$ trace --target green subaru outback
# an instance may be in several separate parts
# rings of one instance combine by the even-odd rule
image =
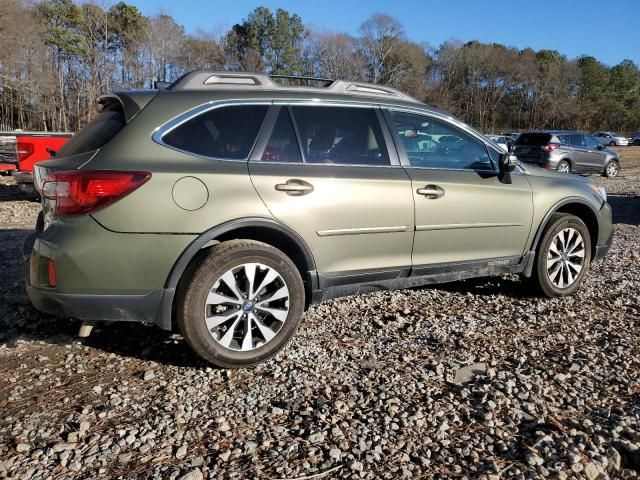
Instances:
[[[101,112],[60,150],[55,159],[37,165],[35,174],[43,209],[31,249],[27,290],[37,309],[61,316],[89,320],[152,322],[164,330],[179,329],[195,352],[214,365],[237,368],[265,361],[281,349],[295,332],[308,305],[330,298],[381,289],[404,288],[495,274],[518,273],[547,297],[572,295],[583,282],[591,261],[605,256],[612,241],[611,211],[603,188],[582,177],[564,175],[521,163],[469,126],[398,91],[386,87],[352,82],[278,78],[261,74],[196,71],[186,75],[164,90],[118,92],[100,98]]]

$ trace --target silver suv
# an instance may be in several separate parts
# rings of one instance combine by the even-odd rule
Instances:
[[[513,152],[520,161],[565,173],[598,173],[608,177],[615,177],[620,173],[619,153],[607,148],[592,136],[572,131],[538,131],[524,133],[517,139]]]

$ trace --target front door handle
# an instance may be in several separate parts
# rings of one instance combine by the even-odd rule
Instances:
[[[300,196],[305,195],[311,193],[314,189],[313,185],[305,181],[297,179],[289,179],[284,184],[275,184],[275,190],[284,192],[291,196]]]
[[[443,197],[445,194],[445,190],[440,187],[436,185],[427,185],[422,188],[418,188],[416,191],[417,194],[425,196],[428,199],[437,199]]]

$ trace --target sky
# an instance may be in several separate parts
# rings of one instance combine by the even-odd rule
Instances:
[[[136,5],[145,16],[169,12],[190,34],[200,29],[209,32],[220,32],[243,20],[251,10],[262,5],[274,10],[281,8],[300,15],[305,24],[319,29],[357,34],[358,26],[372,14],[378,12],[390,14],[402,23],[410,40],[436,47],[448,40],[495,42],[519,48],[554,49],[570,58],[586,55],[591,55],[608,65],[614,65],[628,58],[640,65],[640,23],[638,15],[639,0],[616,0],[610,3],[599,0],[366,0],[283,0],[279,1],[223,0],[127,0],[131,4]]]

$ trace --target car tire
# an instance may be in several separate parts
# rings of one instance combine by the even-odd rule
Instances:
[[[617,161],[613,160],[609,162],[606,164],[603,174],[605,177],[612,178],[617,177],[619,173],[620,169],[619,163]]]
[[[640,140],[634,140],[633,143],[634,146],[640,146]]]
[[[563,173],[571,173],[571,165],[569,161],[565,160],[561,160],[558,164],[556,168],[557,171]]]
[[[609,146],[615,146],[617,145],[615,141],[611,141],[609,144]]]
[[[232,240],[215,245],[199,257],[187,271],[184,285],[180,286],[177,313],[177,321],[180,331],[190,346],[200,357],[217,366],[227,368],[238,368],[258,364],[272,357],[284,347],[297,329],[304,312],[305,296],[303,281],[294,263],[281,251],[265,243],[248,240]]]
[[[581,285],[587,273],[590,264],[591,254],[591,240],[588,228],[580,218],[570,214],[557,213],[552,215],[544,231],[537,248],[534,266],[530,281],[541,293],[550,298],[561,297],[573,294]],[[563,250],[563,238],[566,244]]]

